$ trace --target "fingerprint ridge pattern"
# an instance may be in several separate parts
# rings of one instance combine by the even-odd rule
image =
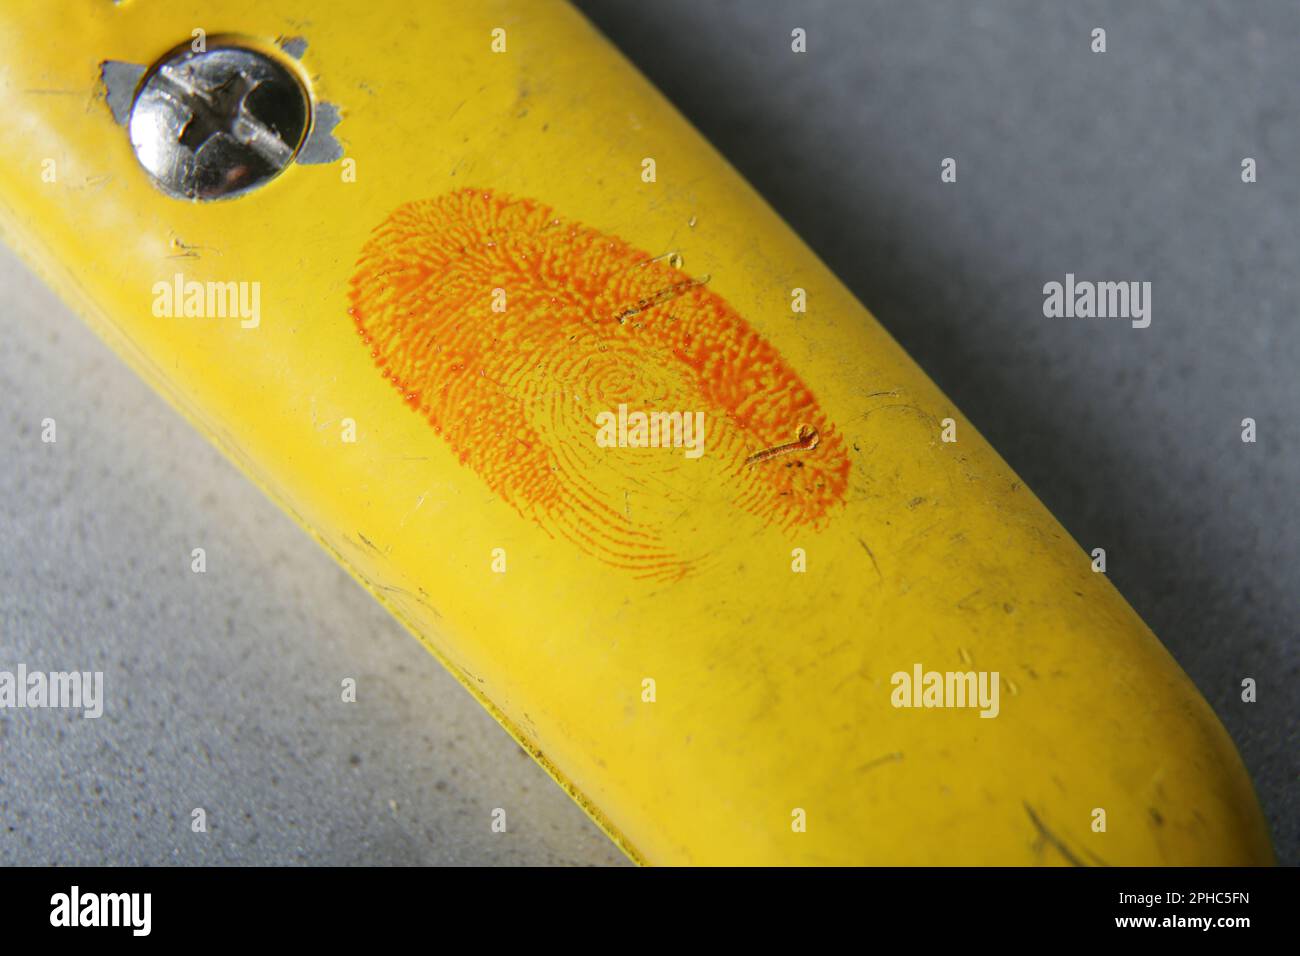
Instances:
[[[375,228],[360,253],[349,289],[349,315],[381,374],[500,498],[551,534],[565,537],[586,552],[641,576],[674,579],[689,574],[708,558],[712,548],[699,533],[696,502],[722,502],[787,531],[822,528],[845,498],[850,464],[842,438],[797,374],[762,336],[701,278],[690,278],[664,257],[639,251],[621,239],[563,218],[545,204],[478,189],[466,189],[400,206]],[[688,461],[679,449],[598,448],[595,416],[622,403],[635,410],[705,412],[705,456]]]

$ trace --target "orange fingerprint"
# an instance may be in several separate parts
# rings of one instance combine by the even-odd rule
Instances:
[[[712,512],[729,507],[785,529],[818,528],[844,499],[850,465],[842,438],[820,409],[811,392],[773,347],[707,285],[616,237],[561,218],[541,203],[471,189],[402,205],[375,229],[362,251],[350,286],[350,315],[383,376],[500,498],[544,528],[612,564],[649,576],[673,578],[687,574],[719,545],[699,519],[733,537],[739,529],[734,520],[707,521]],[[630,410],[705,413],[704,455],[691,461],[677,448],[606,448],[596,442],[597,416],[624,403]]]

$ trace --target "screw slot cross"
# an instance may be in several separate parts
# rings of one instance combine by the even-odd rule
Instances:
[[[195,153],[213,136],[225,135],[250,148],[276,169],[290,162],[294,149],[286,144],[274,128],[262,122],[248,107],[248,97],[263,85],[263,81],[255,80],[242,71],[235,72],[214,86],[205,86],[188,65],[178,68],[169,64],[160,68],[159,73],[166,85],[166,93],[173,97],[179,106],[191,114],[178,137],[178,142]]]
[[[241,195],[268,182],[291,164],[310,121],[311,106],[308,94],[293,72],[266,54],[232,45],[195,53],[185,50],[163,60],[147,76],[132,104],[128,127],[135,155],[160,188],[174,197],[194,201],[211,201]]]

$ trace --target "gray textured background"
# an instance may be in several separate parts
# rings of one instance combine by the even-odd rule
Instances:
[[[1296,740],[1300,342],[1294,310],[1300,288],[1300,7],[1293,3],[739,2],[584,0],[579,4],[757,187],[935,378],[1084,545],[1107,547],[1110,575],[1215,706],[1253,772],[1283,862],[1300,862]],[[52,667],[72,660],[108,670],[123,703],[98,721],[13,711],[0,715],[0,862],[619,862],[619,854],[443,671],[306,538],[160,403],[7,254],[0,254],[0,661]],[[1072,271],[1082,278],[1152,281],[1153,326],[1043,318],[1041,286]],[[362,700],[352,708],[335,705],[339,674],[361,677]],[[1245,675],[1260,681],[1259,703],[1242,705],[1237,687]],[[207,807],[213,832],[189,834],[191,807]],[[188,573],[189,548],[208,548],[208,574]],[[1259,444],[1241,444],[1239,421],[1249,415],[1259,422]],[[39,421],[58,418],[58,446],[38,442]],[[511,833],[492,835],[488,814],[507,807]],[[809,53],[789,53],[791,27],[809,31]],[[939,184],[939,161],[958,159],[958,184]],[[1241,157],[1259,161],[1259,183],[1240,183]],[[1091,27],[1108,29],[1108,53],[1089,52]]]
[[[0,461],[0,668],[103,670],[107,707],[96,721],[68,711],[0,710],[0,864],[483,864],[618,863],[624,857],[433,658],[320,549],[135,376],[0,246]],[[189,813],[197,806],[207,811],[209,833],[191,834]],[[340,702],[340,680],[347,675],[358,680],[357,703]],[[47,416],[57,421],[57,443],[40,442],[40,421]],[[193,547],[206,548],[207,573],[190,572]],[[490,832],[495,807],[507,810],[507,834]]]

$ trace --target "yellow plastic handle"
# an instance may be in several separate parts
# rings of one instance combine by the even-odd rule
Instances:
[[[122,355],[398,616],[635,860],[660,864],[1246,864],[1272,861],[1265,825],[1238,755],[1209,707],[1142,621],[995,452],[780,219],[579,14],[559,3],[278,0],[115,4],[57,0],[5,7],[0,32],[0,221],[5,235]],[[182,203],[152,186],[105,98],[103,63],[150,65],[177,45],[223,36],[271,53],[301,78],[316,105],[316,133],[339,147],[333,162],[296,163],[266,186],[227,202]]]

